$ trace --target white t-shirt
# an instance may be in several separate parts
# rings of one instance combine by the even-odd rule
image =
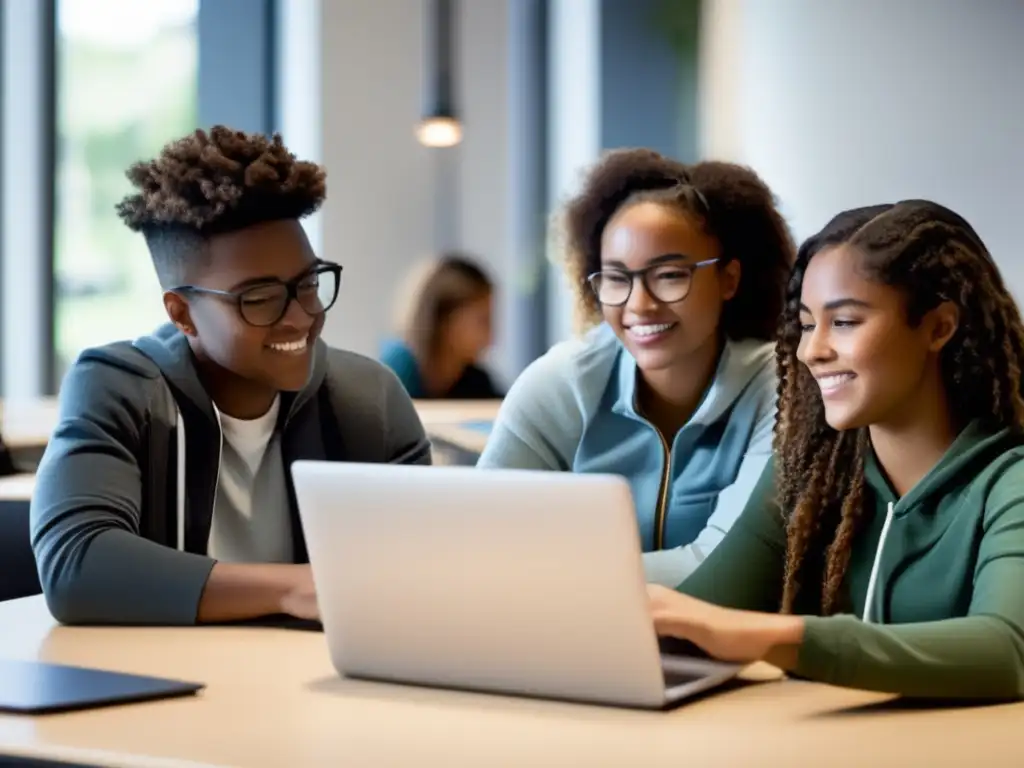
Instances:
[[[280,405],[279,396],[265,415],[251,420],[236,419],[217,411],[223,435],[218,483],[208,545],[209,556],[222,561],[260,563],[293,562],[293,542],[280,440],[275,431]]]

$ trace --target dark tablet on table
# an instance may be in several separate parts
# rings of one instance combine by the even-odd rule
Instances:
[[[33,661],[18,661],[0,660],[0,713],[45,714],[192,695],[205,688],[204,684]]]

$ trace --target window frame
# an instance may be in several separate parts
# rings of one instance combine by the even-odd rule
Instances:
[[[47,393],[52,376],[53,324],[53,237],[55,145],[55,92],[56,0],[21,3],[16,0],[0,0],[0,27],[2,60],[0,71],[0,170],[0,300],[0,342],[4,353],[0,363],[0,396],[15,400]]]
[[[57,110],[58,0],[0,0],[0,105],[5,116],[0,123],[0,267],[0,396],[13,398],[52,395],[59,391],[55,334],[56,287],[55,282],[56,173],[58,157]],[[278,124],[276,78],[278,0],[199,0],[198,47],[199,128],[222,122],[245,130],[271,132]],[[10,193],[16,182],[2,173],[14,169],[38,182],[25,185],[25,193],[14,201]],[[4,44],[16,36],[21,40],[36,41],[34,46]],[[13,84],[6,75],[18,71],[19,83]]]

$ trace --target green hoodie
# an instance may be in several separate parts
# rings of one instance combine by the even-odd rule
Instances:
[[[805,582],[795,611],[806,616],[806,628],[794,676],[841,686],[928,698],[1024,699],[1024,437],[1007,430],[992,434],[973,423],[963,431],[936,466],[903,498],[899,498],[871,455],[866,463],[865,522],[854,542],[846,580],[846,595],[851,612],[829,617],[814,616],[820,603],[820,586]],[[779,611],[785,555],[784,515],[775,502],[773,469],[769,463],[736,525],[700,568],[678,588],[681,592],[726,607],[769,612]],[[873,588],[871,573],[877,567]]]

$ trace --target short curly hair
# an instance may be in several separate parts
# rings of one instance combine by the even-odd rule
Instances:
[[[721,325],[728,338],[773,340],[784,304],[785,290],[797,248],[786,222],[777,210],[773,193],[753,170],[730,163],[710,161],[687,165],[648,149],[618,149],[607,152],[586,176],[581,192],[567,203],[560,220],[566,273],[576,294],[580,319],[585,326],[601,321],[601,308],[586,279],[601,266],[601,240],[604,229],[614,214],[628,204],[644,201],[656,201],[699,216],[707,232],[719,240],[724,264],[735,259],[741,264],[742,276],[737,294],[725,306]]]
[[[125,173],[137,191],[124,198],[115,209],[128,228],[144,234],[162,285],[167,288],[180,282],[190,259],[202,253],[206,241],[214,235],[237,231],[265,222],[302,218],[318,210],[326,196],[326,171],[318,164],[299,160],[284,146],[280,133],[270,136],[240,131],[218,124],[208,131],[200,130],[167,144],[155,159],[134,164]]]

